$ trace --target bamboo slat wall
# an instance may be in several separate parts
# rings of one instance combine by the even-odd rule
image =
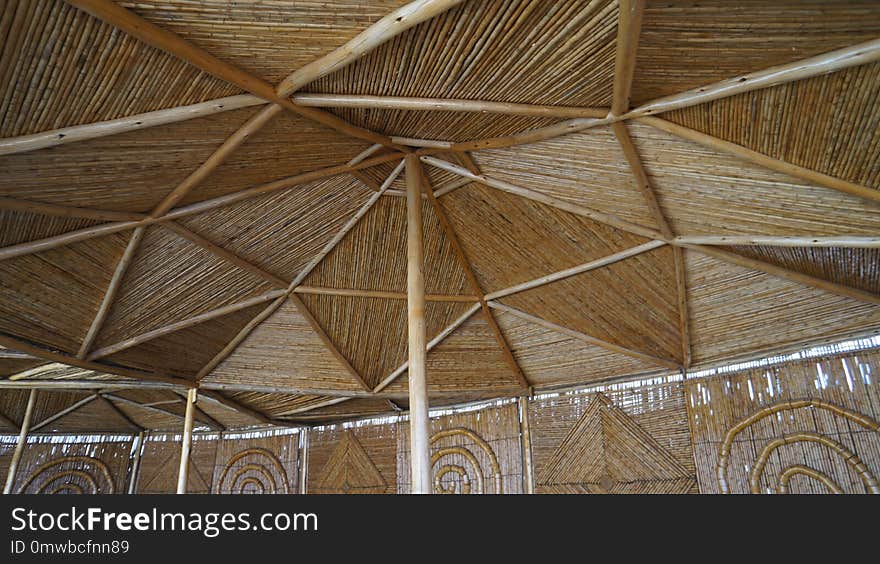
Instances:
[[[880,409],[880,394],[876,378],[880,365],[880,354],[875,350],[793,362],[779,366],[760,368],[687,381],[686,388],[698,478],[702,492],[763,493],[825,493],[838,489],[848,493],[880,493],[876,481],[880,468],[880,437],[877,420]]]
[[[530,426],[536,493],[697,493],[697,488],[682,383],[673,379],[657,379],[645,385],[615,389],[611,387],[603,392],[564,394],[546,398],[538,397],[529,401]]]
[[[98,442],[79,440],[75,437],[67,437],[62,442],[52,437],[31,437],[19,463],[13,489],[15,493],[70,494],[82,493],[89,494],[116,494],[125,493],[133,438],[116,437],[111,440],[105,436]]]
[[[308,464],[308,483],[307,492],[311,494],[365,494],[396,493],[398,480],[397,467],[397,457],[399,425],[395,423],[353,427],[348,429],[337,427],[309,431]]]
[[[234,494],[290,494],[297,493],[298,476],[299,436],[294,433],[266,437],[222,438],[217,445],[216,458],[213,476],[213,493]]]
[[[147,437],[144,443],[136,486],[136,494],[151,494],[172,493],[176,491],[181,448],[179,435],[156,435]],[[219,442],[214,435],[207,437],[194,435],[192,443],[186,489],[188,493],[207,494],[212,492],[214,465]]]
[[[0,59],[0,138],[121,117],[158,109],[184,105],[239,93],[238,89],[156,49],[151,48],[110,26],[65,3],[52,0],[14,0],[4,3],[0,12],[0,27],[4,35],[4,47]]]
[[[457,494],[479,494],[522,493],[522,457],[518,409],[516,403],[509,403],[495,407],[431,418],[431,446],[433,485],[435,493]],[[398,455],[398,493],[409,493],[409,425],[400,425]]]

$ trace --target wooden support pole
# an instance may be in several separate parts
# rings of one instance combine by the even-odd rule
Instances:
[[[37,396],[37,389],[32,389],[29,395],[27,404],[17,443],[10,462],[3,491],[3,494],[11,494],[20,460],[24,450]]]
[[[187,487],[189,463],[192,440],[193,421],[195,410],[195,404],[197,400],[197,388],[190,388],[187,393],[187,399],[182,440],[181,445],[181,454],[176,494],[185,494]]]
[[[425,285],[423,269],[423,230],[421,202],[421,172],[418,157],[407,154],[406,161],[407,208],[407,278],[408,360],[410,420],[411,494],[427,494],[432,493],[426,370],[427,342],[425,316]]]
[[[303,429],[300,433],[300,454],[299,459],[300,463],[299,482],[299,494],[307,494],[308,472],[309,439],[309,429]]]
[[[534,480],[529,416],[528,403],[527,398],[523,397],[517,398],[519,410],[523,475],[523,491],[527,494],[534,494]]]
[[[631,88],[636,63],[636,59],[641,29],[642,16],[645,0],[619,0],[616,60],[615,65],[615,76],[613,90],[612,115],[622,115],[629,109]]]
[[[145,436],[145,432],[141,431],[135,439],[133,458],[132,463],[127,492],[129,494],[135,494],[137,490],[137,482],[139,477],[141,460],[144,446]]]

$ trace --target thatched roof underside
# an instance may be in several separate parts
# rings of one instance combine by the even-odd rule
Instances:
[[[186,386],[196,383],[205,391],[195,420],[208,429],[343,419],[407,409],[406,215],[403,155],[414,150],[422,157],[429,386],[432,406],[703,366],[879,331],[880,317],[880,10],[874,1],[624,1],[324,1],[236,2],[229,0],[103,1],[13,0],[0,4],[0,365],[0,430],[15,431],[23,416],[28,388],[44,388],[33,414],[41,432],[180,430]],[[380,38],[364,53],[338,49],[366,30]],[[129,16],[159,26],[138,33]]]

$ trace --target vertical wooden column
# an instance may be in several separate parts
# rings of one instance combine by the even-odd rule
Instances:
[[[529,416],[527,398],[521,396],[518,401],[520,416],[521,446],[522,456],[523,480],[523,491],[527,494],[534,494],[534,485],[533,466],[531,444]]]
[[[197,396],[197,388],[189,388],[187,395],[187,402],[185,414],[184,429],[182,438],[181,453],[177,489],[177,494],[185,494],[187,485],[189,461],[192,441],[192,437],[193,421]]]
[[[425,319],[425,287],[423,269],[423,236],[421,186],[421,173],[418,157],[410,153],[406,158],[407,212],[407,266],[408,366],[410,423],[411,494],[431,494],[431,475],[427,389],[426,382],[426,363],[427,345]]]
[[[140,466],[145,437],[145,432],[141,431],[137,436],[135,440],[135,449],[128,489],[128,494],[132,494],[136,493],[136,489],[137,481],[139,476]]]
[[[309,442],[309,430],[304,428],[300,433],[300,454],[299,458],[300,462],[299,483],[299,494],[307,494],[308,468]]]
[[[23,420],[21,426],[18,441],[12,457],[10,463],[3,491],[3,494],[11,494],[19,462],[23,453],[27,437],[29,431],[37,393],[37,389],[32,389],[29,395]]]

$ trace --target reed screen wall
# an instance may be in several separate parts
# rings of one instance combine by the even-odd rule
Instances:
[[[431,420],[434,490],[439,493],[631,493],[880,493],[877,478],[880,473],[880,390],[876,381],[880,368],[880,349],[852,351],[685,378],[675,375],[531,397],[523,403],[508,399],[434,413]],[[188,489],[192,493],[298,493],[304,488],[310,493],[405,493],[409,491],[409,433],[405,414],[301,430],[194,435]],[[32,435],[19,466],[13,491],[31,493],[125,493],[134,481],[138,493],[175,492],[180,449],[180,435],[146,434],[138,463],[135,435]],[[5,473],[17,436],[0,436],[0,477]]]

